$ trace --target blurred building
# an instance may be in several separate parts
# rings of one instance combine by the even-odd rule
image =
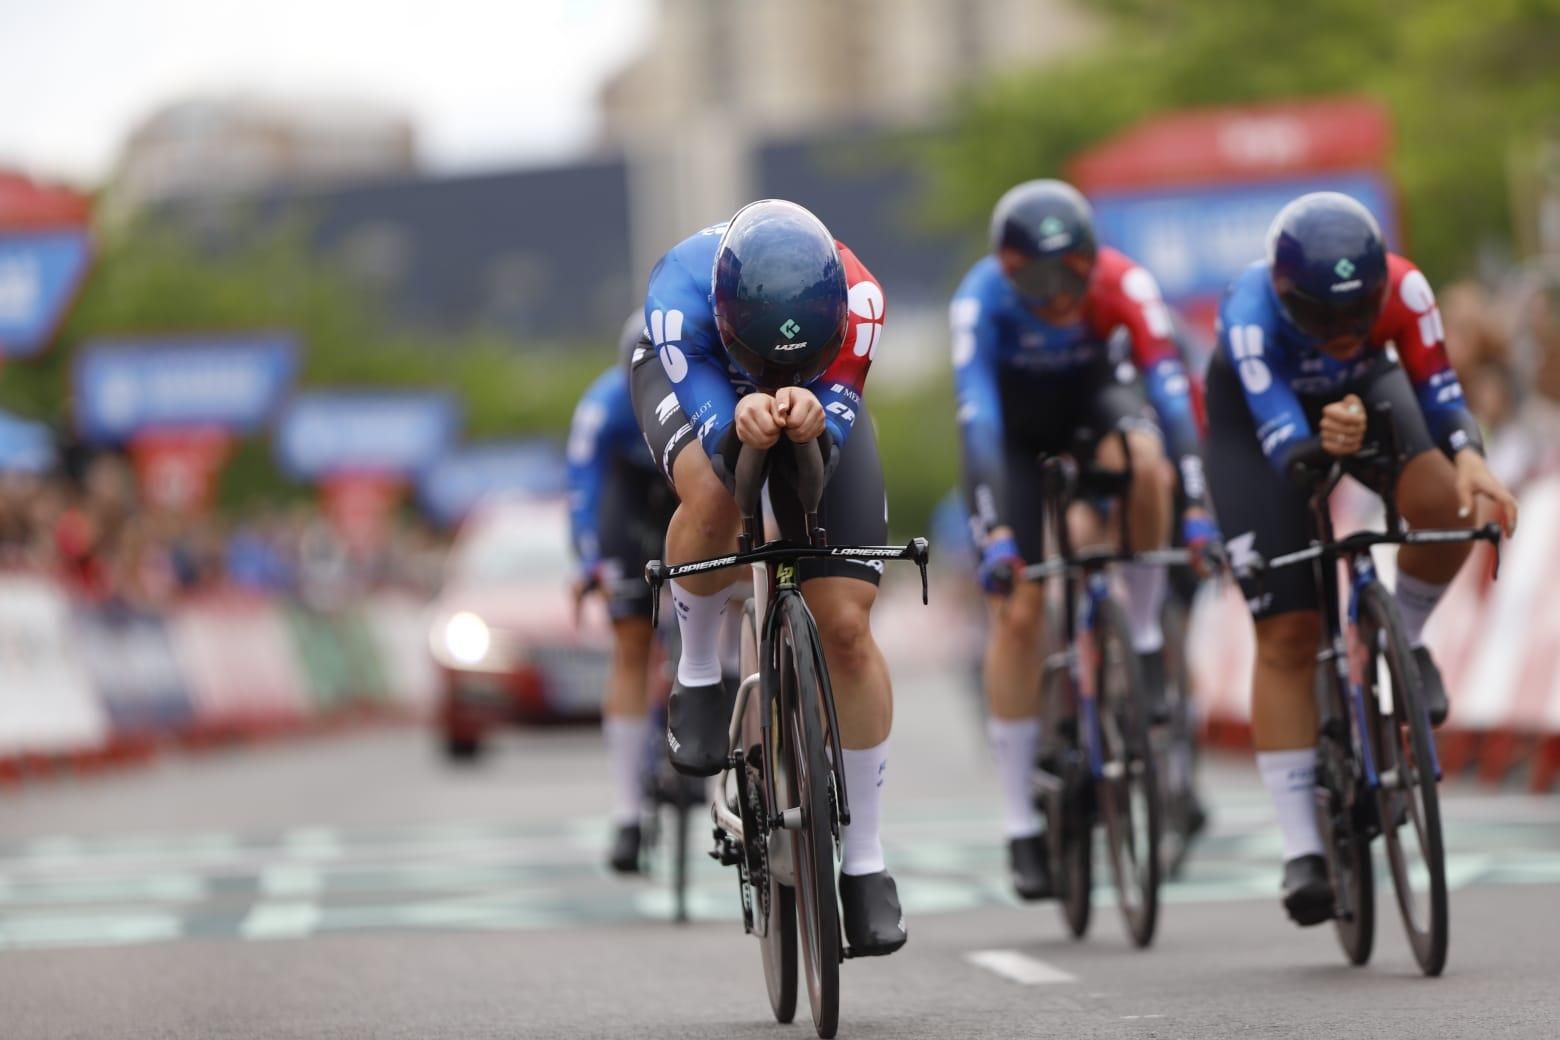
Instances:
[[[865,255],[887,257],[889,250],[869,253],[873,240],[898,240],[896,255],[920,266],[895,284],[947,289],[933,259],[904,250],[905,205],[916,196],[913,169],[862,169],[860,163],[817,163],[819,155],[862,152],[889,132],[928,128],[944,115],[960,87],[1018,67],[1042,64],[1092,44],[1098,23],[1064,0],[660,0],[653,36],[642,54],[605,85],[600,98],[606,144],[623,149],[629,162],[635,279],[642,281],[656,258],[687,231],[724,218],[749,199],[782,193],[817,210],[837,233]],[[841,218],[858,229],[850,235]]]
[[[374,176],[408,174],[416,168],[415,134],[408,116],[368,102],[328,98],[287,99],[241,95],[190,98],[161,108],[134,128],[127,139],[106,197],[106,215],[111,219],[169,201],[247,195],[280,184],[323,185]]]

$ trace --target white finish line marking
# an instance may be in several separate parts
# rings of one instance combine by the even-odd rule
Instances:
[[[972,951],[964,956],[967,961],[1022,985],[1050,984],[1076,982],[1075,976],[1052,966],[1045,962],[1014,950],[993,949],[989,950]]]

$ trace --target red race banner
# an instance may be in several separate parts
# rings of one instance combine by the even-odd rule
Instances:
[[[325,513],[338,533],[354,553],[367,554],[384,546],[391,527],[391,519],[406,490],[406,481],[396,476],[382,472],[348,471],[330,475],[320,482]]]
[[[232,436],[220,428],[200,427],[181,429],[153,429],[137,434],[130,442],[130,450],[144,499],[153,506],[184,513],[204,512],[209,509],[214,498],[217,478],[231,453]]]

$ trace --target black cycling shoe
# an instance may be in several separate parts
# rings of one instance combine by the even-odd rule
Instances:
[[[1318,854],[1310,854],[1287,861],[1284,865],[1282,888],[1282,902],[1291,919],[1301,926],[1317,925],[1332,919],[1335,911],[1335,902],[1324,857]]]
[[[1169,701],[1166,695],[1166,670],[1163,649],[1137,654],[1145,692],[1150,711],[1150,725],[1163,725],[1169,723],[1171,715]]]
[[[1048,898],[1053,895],[1049,865],[1047,841],[1045,834],[1037,834],[1028,837],[1009,839],[1008,848],[1011,880],[1016,894],[1022,901],[1033,901]]]
[[[641,872],[640,856],[642,840],[641,828],[638,823],[620,825],[616,828],[608,858],[608,865],[612,871],[621,874],[635,874]]]
[[[846,941],[852,956],[883,956],[893,953],[906,943],[907,933],[894,879],[885,871],[862,875],[839,874],[839,889]]]
[[[1423,694],[1430,721],[1433,727],[1440,727],[1449,715],[1449,705],[1447,692],[1440,672],[1427,647],[1421,645],[1412,650],[1419,672]]]
[[[670,761],[679,772],[688,776],[705,777],[717,775],[724,767],[729,755],[728,726],[735,693],[722,682],[687,688],[677,681],[673,687],[667,702],[667,742]]]

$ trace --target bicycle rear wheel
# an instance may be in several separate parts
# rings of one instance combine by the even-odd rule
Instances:
[[[799,594],[779,598],[778,650],[786,758],[788,762],[787,788],[781,799],[789,798],[789,808],[800,808],[799,828],[789,831],[796,864],[796,892],[802,959],[815,1029],[820,1038],[833,1038],[838,1028],[839,969],[842,958],[837,889],[834,874],[834,793],[822,714],[826,675],[819,666],[821,659],[815,626]]]
[[[796,895],[793,887],[782,882],[775,869],[776,854],[785,844],[783,832],[765,832],[747,839],[762,846],[763,852],[753,856],[764,863],[763,878],[753,878],[756,922],[762,962],[771,1009],[778,1023],[790,1023],[794,1019],[798,993]],[[777,791],[782,789],[783,776],[780,727],[772,717],[770,745],[762,744],[761,713],[767,709],[756,689],[748,700],[743,723],[743,745],[746,750],[747,787],[758,811],[750,814],[763,821],[774,809],[764,803],[764,771],[773,770]],[[750,599],[744,606],[739,663],[741,677],[756,675],[760,668],[754,603]]]
[[[1358,760],[1349,743],[1348,709],[1333,673],[1324,670],[1320,677],[1331,706],[1332,722],[1325,724],[1317,749],[1315,800],[1317,824],[1323,842],[1335,901],[1334,927],[1337,938],[1350,963],[1359,967],[1369,961],[1373,949],[1375,918],[1375,886],[1368,831],[1361,826],[1361,798],[1366,797]],[[1333,725],[1338,732],[1330,733],[1327,725]]]
[[[1099,602],[1093,634],[1097,647],[1098,717],[1102,740],[1104,775],[1098,785],[1119,905],[1128,934],[1135,945],[1142,949],[1152,942],[1157,924],[1161,863],[1162,808],[1159,797],[1156,768],[1149,740],[1149,704],[1125,613],[1115,600],[1107,596]]]
[[[1076,743],[1076,704],[1070,673],[1064,660],[1048,662],[1042,680],[1042,700],[1049,723],[1058,788],[1046,794],[1042,807],[1047,819],[1047,840],[1053,883],[1065,923],[1072,937],[1082,939],[1090,929],[1092,906],[1093,816],[1088,811],[1086,792],[1089,781]],[[1063,735],[1062,718],[1073,719],[1071,740]]]
[[[1370,654],[1365,676],[1368,694],[1364,707],[1380,778],[1376,803],[1398,904],[1414,957],[1425,975],[1438,976],[1444,968],[1449,940],[1449,910],[1436,771],[1429,720],[1422,699],[1419,673],[1391,598],[1383,585],[1371,584],[1362,593],[1358,636]]]

